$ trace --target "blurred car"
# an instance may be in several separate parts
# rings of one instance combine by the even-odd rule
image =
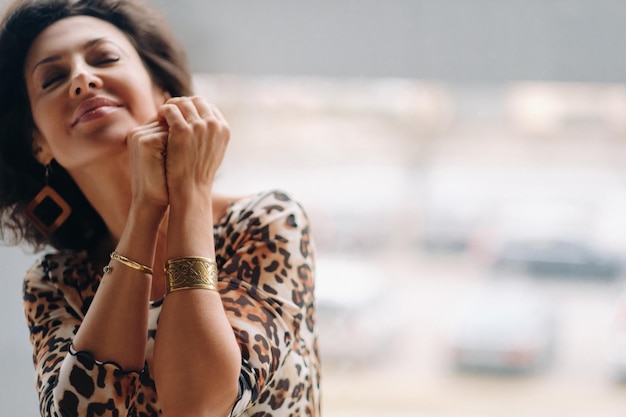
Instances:
[[[618,299],[610,328],[608,334],[606,346],[606,359],[610,375],[615,382],[622,383],[626,383],[626,292],[621,289],[621,295]]]
[[[458,215],[445,210],[434,211],[428,214],[425,219],[422,232],[421,241],[424,248],[431,251],[448,252],[459,252],[464,251],[468,248],[476,221],[469,216]]]
[[[355,258],[321,256],[317,259],[316,278],[317,321],[321,357],[325,364],[345,366],[351,365],[370,364],[385,356],[381,354],[390,343],[396,329],[393,321],[389,320],[388,307],[389,300],[385,290],[384,274],[377,265]]]
[[[623,330],[612,335],[609,341],[607,356],[607,360],[611,376],[617,383],[626,383],[626,331],[622,329]]]
[[[452,329],[449,345],[452,363],[458,370],[475,371],[488,371],[518,373],[538,370],[548,365],[555,346],[556,324],[554,313],[548,301],[533,287],[526,283],[491,280],[469,297],[459,310],[459,318]]]
[[[622,260],[619,256],[603,252],[585,243],[565,240],[525,240],[508,242],[504,245],[497,255],[495,266],[501,268],[516,268],[537,276],[546,275],[555,275],[585,277],[615,278],[621,274],[623,266]]]

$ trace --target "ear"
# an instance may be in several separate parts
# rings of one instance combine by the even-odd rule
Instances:
[[[40,164],[44,165],[48,165],[53,158],[53,155],[47,141],[43,137],[36,129],[33,133],[32,151],[34,156]]]

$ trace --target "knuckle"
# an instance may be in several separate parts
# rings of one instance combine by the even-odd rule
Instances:
[[[201,119],[195,119],[189,122],[189,123],[191,127],[194,131],[204,130],[208,127],[210,127],[207,122]]]
[[[210,103],[209,104],[205,98],[201,96],[196,95],[189,98],[195,104],[201,104],[208,107],[214,107]]]
[[[176,134],[187,135],[193,133],[193,129],[191,125],[186,123],[175,123],[170,126],[170,130],[171,132]]]
[[[166,117],[172,113],[176,107],[176,105],[172,103],[168,102],[160,106],[160,112]]]
[[[227,140],[228,138],[229,140],[231,131],[230,130],[230,126],[226,123],[221,123],[220,126],[220,131],[224,136]]]
[[[207,117],[203,119],[203,123],[212,131],[216,131],[220,129],[220,123],[215,118],[211,117]]]
[[[224,121],[218,121],[217,124],[217,129],[222,133],[226,134],[230,134],[230,126]]]
[[[167,102],[164,103],[169,104],[174,104],[179,103],[185,100],[187,98],[183,96],[175,96],[177,97],[172,97],[165,101]]]
[[[142,130],[142,126],[139,126],[132,128],[129,132],[127,136],[130,138],[135,139],[139,136],[141,135]]]

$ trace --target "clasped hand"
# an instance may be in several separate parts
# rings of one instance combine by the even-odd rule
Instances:
[[[157,119],[147,124],[133,129],[128,136],[128,142],[133,200],[165,208],[173,202],[184,201],[195,196],[210,196],[216,172],[223,159],[230,135],[228,124],[217,108],[200,97],[178,97],[170,99],[159,108]]]

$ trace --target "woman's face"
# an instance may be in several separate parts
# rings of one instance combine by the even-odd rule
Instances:
[[[60,20],[48,27],[36,38],[27,54],[24,69],[24,76],[35,127],[35,139],[49,157],[53,157],[68,170],[78,169],[104,157],[117,155],[126,150],[125,142],[128,132],[133,128],[149,121],[156,116],[158,106],[165,101],[165,93],[153,83],[136,50],[122,32],[110,23],[93,17],[77,16]]]

